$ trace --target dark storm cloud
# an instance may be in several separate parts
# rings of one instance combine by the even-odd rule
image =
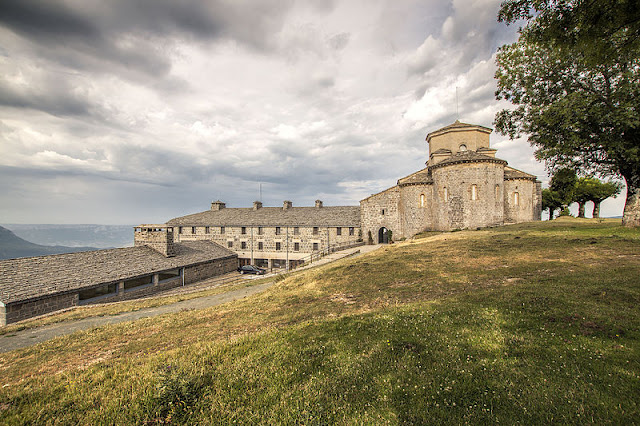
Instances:
[[[32,87],[21,90],[6,83],[7,82],[0,79],[0,105],[16,108],[25,109],[36,109],[50,114],[56,116],[86,116],[91,115],[91,111],[95,112],[97,107],[88,100],[86,96],[79,95],[67,90],[60,90],[62,87],[53,85],[47,91],[34,91]]]

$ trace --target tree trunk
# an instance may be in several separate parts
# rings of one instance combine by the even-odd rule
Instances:
[[[624,209],[622,221],[623,226],[630,227],[640,227],[640,177],[634,179],[632,178],[628,179],[625,177],[627,188],[627,192],[626,203]]]
[[[601,201],[593,201],[594,203],[593,211],[592,216],[594,218],[598,218],[600,217],[599,214],[600,209]]]
[[[585,203],[582,203],[578,202],[578,217],[580,218],[584,218],[585,216]]]

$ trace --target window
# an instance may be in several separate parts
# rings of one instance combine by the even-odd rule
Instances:
[[[473,184],[472,186],[471,184],[471,200],[477,200],[477,185]]]
[[[385,209],[382,209],[381,211],[381,215],[385,215]]]
[[[294,245],[294,251],[299,251],[300,249],[300,244],[299,242],[295,242]]]
[[[227,244],[228,248],[232,248],[233,246],[233,241],[228,241]]]
[[[275,243],[276,247],[276,251],[280,251],[281,249],[281,242],[277,242]]]
[[[220,228],[220,234],[225,234],[225,228],[226,227],[222,226]]]
[[[354,227],[349,227],[349,236],[354,236],[355,231]]]
[[[319,244],[316,242],[314,242],[313,245],[313,251],[317,251],[319,248]]]
[[[461,144],[459,147],[459,151],[462,152],[468,151],[467,150],[467,146],[465,144]]]
[[[246,227],[241,227],[241,234],[245,235],[246,233]]]
[[[495,195],[497,201],[499,198],[500,191],[500,187],[497,183],[495,186]]]
[[[181,234],[183,233],[183,227],[179,226],[181,227],[178,227],[178,233]]]
[[[129,280],[124,281],[124,290],[127,291],[137,287],[146,286],[152,284],[153,280],[152,274],[148,276],[146,276]]]
[[[191,232],[192,234],[196,234],[196,227],[194,226],[195,227],[191,227]]]
[[[263,242],[258,242],[258,250],[263,250]]]
[[[105,285],[98,287],[83,290],[79,291],[79,301],[90,300],[88,299],[93,299],[109,295],[113,295],[117,294],[117,289],[118,283],[112,283],[114,284]]]
[[[275,233],[276,235],[280,235],[281,233],[281,227],[276,227],[275,229]]]
[[[422,194],[420,196],[420,207],[424,207],[425,205],[425,196],[426,195]]]
[[[263,233],[263,229],[262,227],[258,227],[258,235],[262,235]]]
[[[174,270],[166,271],[162,272],[158,274],[158,282],[160,283],[170,281],[174,279],[179,278],[182,276],[182,270],[179,268]],[[126,288],[126,281],[125,283],[125,290]]]
[[[205,234],[210,234],[210,228],[211,227],[207,226],[205,228]]]
[[[318,227],[313,227],[313,232],[312,230],[313,235],[318,235],[319,229]]]
[[[246,249],[247,247],[247,243],[243,241],[242,243],[241,241],[241,249]]]
[[[299,232],[299,227],[294,227],[294,235],[299,235],[300,231]]]
[[[514,201],[514,205],[518,206],[519,204],[519,194],[518,192],[514,192],[514,198],[513,196]]]
[[[443,192],[443,197],[445,202],[448,201],[448,191],[447,187],[444,187]]]
[[[342,229],[341,227],[337,227],[336,230],[336,235],[341,236],[342,234]]]

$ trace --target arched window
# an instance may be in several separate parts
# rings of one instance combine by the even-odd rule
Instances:
[[[444,187],[443,192],[443,197],[445,202],[448,201],[448,191],[447,187]]]
[[[471,184],[471,200],[477,200],[477,185],[473,184],[472,186]]]
[[[467,150],[467,146],[465,144],[461,144],[459,147],[459,151],[462,152],[468,151]]]
[[[514,192],[514,198],[513,196],[514,201],[514,205],[518,206],[519,204],[519,194],[518,192]]]
[[[496,200],[499,200],[500,192],[500,187],[497,183],[495,186],[495,196]]]
[[[425,196],[426,195],[422,194],[420,196],[420,207],[425,207]]]

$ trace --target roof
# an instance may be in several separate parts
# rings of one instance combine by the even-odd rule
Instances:
[[[426,184],[432,184],[433,180],[429,168],[425,168],[406,177],[402,178],[398,180],[398,185],[403,186],[407,185]]]
[[[281,207],[263,207],[258,209],[248,208],[224,208],[220,210],[211,210],[172,219],[166,223],[172,226],[341,226],[356,227],[360,225],[360,206],[326,206],[324,207],[292,207],[286,210]]]
[[[465,151],[454,154],[450,157],[430,166],[431,169],[438,168],[444,166],[461,163],[484,162],[490,162],[507,165],[506,161],[494,157],[479,153],[475,151]]]
[[[6,304],[19,301],[33,300],[52,295],[66,293],[103,284],[111,283],[173,269],[236,256],[236,254],[211,241],[195,241],[174,244],[176,255],[168,258],[148,247],[142,246],[71,253],[64,254],[0,260],[0,302]]]
[[[517,179],[532,180],[537,180],[537,176],[533,175],[527,173],[513,168],[508,166],[506,166],[504,172],[504,179],[507,180]]]
[[[426,138],[428,142],[432,137],[436,136],[452,131],[476,130],[487,133],[491,133],[493,129],[479,125],[475,125],[459,122],[461,121],[457,120],[451,124],[439,129],[429,133]]]

